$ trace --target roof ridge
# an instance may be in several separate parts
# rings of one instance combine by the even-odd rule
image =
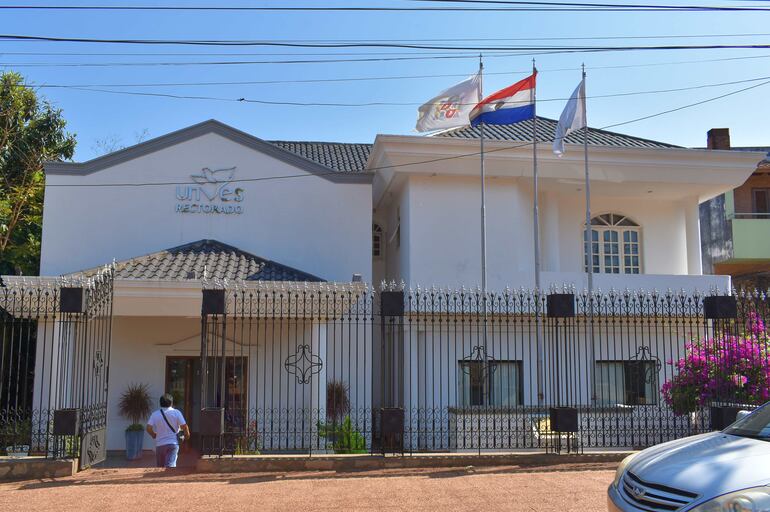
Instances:
[[[373,146],[373,143],[357,142],[346,142],[328,141],[306,140],[266,140],[266,142],[273,143],[287,143],[310,144],[347,145]]]

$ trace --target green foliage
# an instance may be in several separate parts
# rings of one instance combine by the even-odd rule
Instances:
[[[0,274],[19,274],[36,275],[39,270],[44,184],[43,162],[71,159],[75,149],[75,136],[66,131],[61,111],[37,95],[34,89],[25,86],[23,77],[15,72],[0,72]]]
[[[31,419],[23,419],[18,421],[10,422],[4,424],[3,428],[0,429],[0,445],[3,449],[9,446],[17,447],[31,444],[32,428]]]
[[[318,426],[319,432],[319,436],[331,441],[332,448],[336,454],[355,454],[368,453],[366,449],[366,442],[364,437],[360,432],[353,428],[351,417],[348,415],[343,419],[341,424],[333,423],[331,425],[319,423]]]
[[[247,437],[240,437],[236,439],[235,446],[234,455],[260,455],[260,451],[256,447],[256,443],[251,439]]]
[[[120,397],[118,408],[120,416],[131,421],[132,425],[128,428],[130,428],[137,424],[141,427],[141,422],[145,420],[150,415],[151,409],[151,400],[148,388],[146,384],[130,384]]]

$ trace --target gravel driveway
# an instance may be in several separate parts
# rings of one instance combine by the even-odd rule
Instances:
[[[406,469],[336,473],[327,472],[207,474],[179,470],[174,472],[152,469],[102,469],[88,471],[73,477],[49,481],[32,481],[0,484],[0,510],[27,511],[100,511],[104,510],[137,511],[186,511],[283,510],[301,511],[318,510],[437,510],[596,511],[604,510],[606,489],[614,474],[614,463],[594,463],[536,467],[475,467],[444,469]]]

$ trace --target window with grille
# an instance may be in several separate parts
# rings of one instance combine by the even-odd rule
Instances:
[[[522,361],[518,360],[510,361],[472,361],[458,361],[458,375],[459,379],[458,402],[461,406],[486,406],[509,407],[523,405],[523,382]]]
[[[655,361],[646,360],[627,360],[623,361],[596,361],[594,376],[596,400],[599,405],[647,405],[656,404],[658,399],[658,368]]]
[[[375,259],[381,257],[382,251],[382,230],[380,226],[375,223],[372,228],[372,255]]]
[[[631,274],[641,274],[641,239],[640,226],[634,221],[623,215],[610,213],[597,216],[591,220],[590,240],[588,240],[589,235],[587,229],[584,235],[584,267],[587,272],[590,264],[594,273]]]

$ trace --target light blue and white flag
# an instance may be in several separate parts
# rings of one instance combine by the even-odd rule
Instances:
[[[553,142],[553,151],[557,156],[562,156],[564,152],[564,140],[571,132],[586,127],[585,96],[585,79],[583,79],[572,94],[558,121]]]

